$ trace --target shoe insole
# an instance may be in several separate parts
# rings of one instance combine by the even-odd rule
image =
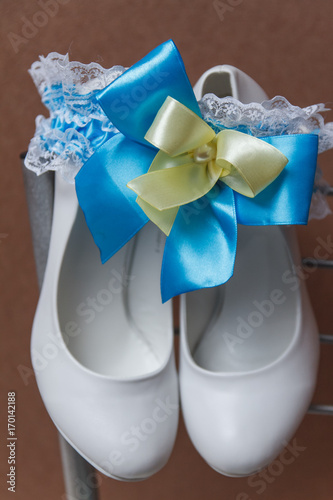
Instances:
[[[284,237],[280,229],[276,227],[253,227],[239,226],[237,255],[233,277],[225,284],[215,288],[191,293],[187,297],[187,313],[188,331],[192,340],[190,346],[194,359],[201,368],[216,372],[238,372],[258,369],[271,363],[283,354],[292,340],[297,324],[298,298],[296,281],[293,277],[292,264]],[[205,310],[211,311],[205,316]]]
[[[214,93],[217,97],[222,98],[233,95],[232,88],[230,78],[230,73],[223,71],[225,72],[220,71],[222,72],[217,72],[209,74],[205,80],[202,91],[202,95],[210,93]]]
[[[172,318],[171,301],[162,306],[160,292],[160,274],[164,243],[161,231],[153,225],[149,223],[127,244],[102,266],[99,252],[87,227],[82,211],[79,209],[67,244],[59,278],[57,303],[59,321],[62,334],[72,355],[85,367],[100,374],[124,378],[140,376],[151,373],[159,368],[165,361],[170,352],[172,339]]]

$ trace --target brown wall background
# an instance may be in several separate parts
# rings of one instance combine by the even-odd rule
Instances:
[[[96,61],[107,67],[117,64],[130,66],[157,45],[172,37],[178,45],[192,83],[210,66],[226,63],[237,66],[257,80],[271,97],[281,93],[294,104],[304,106],[318,102],[333,103],[333,69],[332,62],[333,28],[332,24],[333,4],[332,0],[221,0],[215,3],[211,0],[49,0],[60,8],[54,17],[49,16],[47,24],[19,43],[16,53],[8,37],[11,32],[21,36],[25,17],[29,22],[48,0],[0,0],[0,18],[2,39],[0,56],[1,73],[0,260],[0,293],[2,393],[0,401],[1,499],[13,498],[6,488],[6,393],[14,389],[17,393],[17,500],[47,499],[61,500],[64,492],[56,431],[43,406],[32,375],[26,385],[18,373],[18,365],[30,366],[29,349],[30,331],[38,296],[38,291],[19,153],[25,150],[34,132],[34,116],[45,112],[27,70],[39,55],[54,51],[69,53],[71,59],[85,62]],[[333,417],[307,415],[296,436],[297,443],[306,449],[276,477],[269,474],[271,481],[261,495],[244,479],[231,479],[219,475],[208,467],[195,451],[181,423],[174,452],[168,465],[154,477],[142,483],[121,483],[101,476],[101,499],[141,500],[160,499],[223,500],[331,500],[333,496]],[[308,275],[307,281],[321,333],[333,333],[332,298],[333,270],[318,270]],[[333,403],[332,377],[333,347],[323,347],[316,402]],[[302,254],[311,256],[318,237],[332,237],[332,215],[320,222],[315,221],[299,231]],[[320,160],[326,178],[333,185],[333,152],[328,152]],[[220,7],[220,17],[215,7],[217,3]],[[333,121],[333,112],[326,117]]]

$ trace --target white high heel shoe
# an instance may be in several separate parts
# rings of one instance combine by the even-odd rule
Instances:
[[[34,322],[31,344],[32,360],[40,393],[51,418],[62,435],[83,457],[104,474],[120,480],[139,480],[150,476],[162,468],[168,460],[173,447],[178,425],[178,387],[173,350],[172,302],[162,305],[159,290],[159,272],[161,264],[163,243],[160,231],[151,224],[144,228],[133,242],[129,243],[105,264],[101,264],[98,250],[94,243],[78,204],[74,186],[65,182],[56,174],[54,213],[49,255],[44,281]]]
[[[301,263],[295,234],[292,228],[239,226],[238,245],[234,274],[227,283],[218,287],[189,293],[181,299],[180,387],[183,416],[190,437],[197,450],[210,466],[220,473],[230,476],[244,476],[252,474],[269,464],[281,451],[294,434],[309,406],[315,386],[319,353],[318,332],[304,283],[295,276],[293,266]],[[232,66],[218,66],[205,73],[194,88],[198,100],[205,93],[213,92],[222,97],[231,94],[243,102],[260,101],[267,99],[265,92],[249,77]]]

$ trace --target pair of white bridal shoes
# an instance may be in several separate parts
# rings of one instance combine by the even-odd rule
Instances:
[[[150,221],[103,265],[96,246],[78,201],[74,185],[66,182],[58,171],[56,176],[53,222],[48,261],[32,332],[31,355],[39,390],[48,412],[60,433],[93,466],[110,477],[128,481],[145,479],[158,471],[168,462],[176,437],[179,409],[178,381],[173,350],[172,300],[162,303],[160,293],[160,273],[166,236]],[[233,276],[226,283],[184,293],[181,297],[179,378],[181,405],[188,433],[196,449],[208,464],[220,473],[231,476],[244,476],[252,474],[266,466],[279,454],[295,432],[308,408],[314,391],[318,361],[318,332],[304,283],[295,276],[295,267],[301,264],[295,233],[290,227],[244,225],[238,224],[238,244]],[[204,105],[232,96],[227,103],[239,102],[239,113],[244,111],[240,103],[259,103],[268,99],[262,89],[249,77],[232,66],[217,66],[204,74],[193,89],[198,101],[205,95]],[[154,85],[151,78],[146,87]]]

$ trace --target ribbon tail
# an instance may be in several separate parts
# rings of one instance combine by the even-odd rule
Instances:
[[[248,198],[235,192],[235,198],[237,217],[238,222],[245,225],[267,225],[290,224],[306,224],[308,219],[317,161],[318,147],[318,136],[313,134],[299,134],[295,135],[273,136],[260,139],[279,149],[289,159],[288,163],[276,180],[254,198]]]
[[[113,137],[98,149],[96,153],[86,162],[77,175],[75,179],[76,190],[79,203],[84,213],[89,228],[96,244],[100,248],[102,262],[105,262],[136,234],[146,223],[148,219],[137,203],[135,194],[126,187],[127,182],[147,171],[156,153],[151,149],[129,140],[119,133]]]
[[[166,234],[166,236],[169,236],[172,227],[178,212],[178,207],[172,208],[165,210],[161,211],[157,209],[139,197],[138,197],[136,201],[143,211],[152,222],[159,227],[160,230]]]
[[[209,194],[193,203],[180,208],[171,232],[166,241],[163,259],[161,279],[161,287],[162,301],[164,302],[177,295],[203,288],[218,286],[224,283],[232,276],[233,272],[236,251],[237,233],[237,225],[233,191],[219,182]]]

